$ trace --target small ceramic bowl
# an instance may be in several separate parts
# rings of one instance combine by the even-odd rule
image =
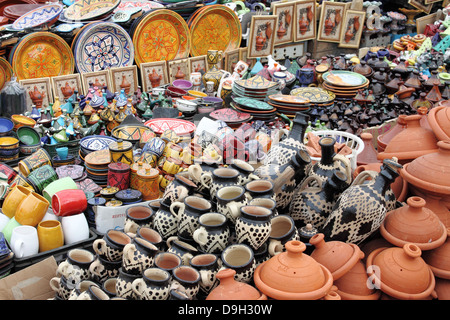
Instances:
[[[207,97],[207,94],[200,91],[193,90],[189,90],[188,92],[190,96],[197,98],[200,98]]]
[[[12,149],[0,149],[0,156],[3,157],[12,157],[19,153],[19,147]]]
[[[11,116],[11,120],[13,121],[14,125],[14,129],[16,132],[18,128],[24,126],[34,127],[34,126],[36,123],[37,122],[33,119],[32,118],[17,114]]]
[[[0,136],[5,136],[9,135],[12,131],[14,127],[14,125],[13,121],[7,118],[3,117],[1,117],[0,120]]]
[[[183,95],[187,95],[187,91],[184,90],[173,86],[169,86],[166,90],[166,95],[167,95],[172,98],[179,98],[183,96]]]
[[[172,82],[172,86],[183,90],[188,91],[192,89],[193,87],[193,83],[187,80],[175,80]]]
[[[183,113],[192,113],[196,111],[197,109],[197,103],[196,103],[192,101],[180,99],[177,99],[176,102],[177,109]]]
[[[42,147],[40,141],[38,144],[32,145],[26,145],[21,143],[19,146],[19,151],[24,155],[30,155],[37,151],[38,150]]]
[[[155,96],[159,96],[159,93],[163,93],[164,94],[166,90],[164,87],[154,87],[156,88],[152,88],[152,95]]]
[[[0,149],[4,150],[5,149],[15,149],[19,147],[19,140],[13,137],[1,137],[0,140]]]
[[[223,103],[223,99],[219,97],[208,97],[210,96],[202,98],[203,101],[208,103],[212,102],[213,103],[215,107],[221,107]]]
[[[39,134],[34,128],[26,126],[22,126],[17,129],[17,135],[19,140],[21,144],[26,145],[33,145],[40,144],[41,138]]]

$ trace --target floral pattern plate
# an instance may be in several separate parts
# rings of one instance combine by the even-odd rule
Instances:
[[[13,29],[21,30],[35,28],[45,24],[51,24],[56,21],[63,10],[63,6],[57,3],[56,3],[43,6],[30,11],[19,17],[12,25]]]
[[[64,166],[57,167],[55,170],[57,174],[59,179],[66,177],[70,177],[74,180],[77,180],[83,176],[84,172],[84,167],[80,165],[62,165]]]
[[[346,71],[342,70],[336,70],[331,72],[327,72],[322,75],[323,80],[326,82],[336,86],[353,87],[360,86],[366,84],[369,80],[364,76],[355,72]]]
[[[333,101],[336,97],[336,96],[333,92],[317,87],[302,87],[294,89],[290,92],[290,95],[298,96],[302,98],[310,100],[311,103],[316,104],[320,104],[327,103]]]
[[[233,109],[229,108],[223,108],[210,112],[209,116],[217,120],[221,120],[227,123],[232,122],[243,122],[248,120],[251,118],[251,114],[239,112]]]
[[[149,127],[157,134],[161,134],[165,131],[169,129],[173,130],[177,135],[189,135],[194,132],[196,128],[195,124],[189,121],[180,119],[168,118],[155,118],[157,119],[152,119],[145,122],[144,124]]]
[[[74,58],[71,50],[66,41],[59,36],[50,32],[33,32],[23,37],[14,49],[14,53],[12,57],[12,66],[15,74],[19,80],[26,79],[58,76],[72,74],[75,67]]]
[[[12,67],[8,61],[2,57],[0,57],[0,90],[3,88],[6,83],[6,82],[10,81],[13,74],[13,70]]]
[[[185,20],[177,13],[168,9],[157,9],[144,16],[139,22],[134,30],[132,38],[135,50],[135,60],[138,67],[141,63],[186,58],[188,58],[191,44],[189,33],[189,29]]]
[[[258,110],[271,110],[274,108],[271,106],[267,103],[263,101],[258,100],[249,98],[235,97],[232,99],[240,106],[247,108]]]
[[[131,37],[120,25],[110,22],[97,22],[88,25],[83,29],[81,35],[77,36],[75,45],[73,47],[75,65],[79,73],[93,72],[107,69],[115,67],[124,67],[132,65],[134,61],[134,48]]]
[[[240,47],[242,36],[241,24],[238,17],[235,12],[228,7],[223,5],[209,5],[198,10],[200,11],[191,22],[189,26],[190,30],[191,46],[190,52],[192,56],[206,55],[208,50],[220,50],[224,52],[236,49]]]
[[[67,19],[75,21],[79,21],[92,20],[95,18],[102,16],[111,12],[120,4],[121,0],[80,0],[82,1],[77,1],[64,10],[64,15]]]
[[[118,141],[114,138],[109,136],[97,135],[93,135],[91,136],[87,136],[81,139],[80,142],[80,146],[85,150],[91,152],[100,150],[109,149],[109,144]]]
[[[247,90],[263,90],[272,89],[279,86],[279,83],[277,82],[270,81],[266,79],[260,75],[255,75],[255,76],[248,79],[243,79],[235,81],[234,84],[237,88]]]

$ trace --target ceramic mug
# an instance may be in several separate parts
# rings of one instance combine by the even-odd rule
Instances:
[[[78,214],[84,212],[87,208],[87,199],[86,195],[84,191],[80,189],[73,190],[62,190],[57,192],[53,194],[51,203],[53,211],[56,215],[61,217],[73,215]]]
[[[39,252],[39,243],[37,230],[35,227],[27,225],[22,225],[14,228],[12,232],[10,244],[11,248],[15,255],[15,257],[19,259],[35,255]]]
[[[39,252],[43,252],[55,249],[64,246],[64,237],[60,221],[54,220],[45,220],[47,221],[42,221],[38,224],[37,228],[39,243]]]
[[[221,254],[222,268],[228,268],[232,269],[236,271],[235,280],[243,282],[248,283],[253,280],[253,276],[256,266],[256,262],[253,249],[247,245],[243,244],[232,244],[225,248]]]
[[[171,274],[167,271],[159,268],[153,267],[145,270],[142,274],[142,278],[139,278],[133,281],[132,288],[139,300],[166,300],[169,296],[170,287],[171,281]]]
[[[170,252],[160,252],[155,256],[155,260],[154,263],[155,267],[162,269],[169,272],[170,273],[172,273],[173,269],[181,265],[182,265],[182,260],[180,256],[174,253]]]
[[[27,177],[28,180],[35,190],[37,192],[41,194],[43,189],[48,185],[58,179],[58,175],[51,165],[44,165],[31,172]]]
[[[87,290],[88,290],[89,286],[93,285],[98,286],[100,285],[95,282],[90,280],[83,280],[76,284],[75,288],[73,288],[67,300],[77,300],[80,294]]]
[[[151,228],[147,227],[141,227],[136,231],[136,236],[144,239],[148,241],[157,247],[160,251],[164,251],[165,242],[164,241],[160,234],[155,230]]]
[[[181,160],[171,157],[167,157],[162,167],[163,171],[169,174],[175,175],[175,174],[179,172],[181,163]]]
[[[257,180],[249,182],[245,184],[246,194],[246,196],[249,201],[254,198],[271,198],[275,199],[275,194],[273,188],[274,186],[272,182],[268,180],[262,179],[258,180]]]
[[[176,235],[177,231],[178,224],[177,217],[172,214],[170,210],[170,205],[165,202],[161,200],[159,209],[156,211],[154,221],[154,228],[161,236],[165,240],[174,235]]]
[[[200,251],[212,254],[218,254],[222,252],[228,244],[230,236],[230,230],[227,224],[227,218],[223,214],[219,213],[205,213],[198,218],[199,224],[200,226],[194,231],[193,236],[194,241],[200,245]]]
[[[201,254],[194,257],[190,260],[190,265],[194,268],[199,272],[201,277],[200,284],[200,290],[204,295],[208,295],[210,291],[218,285],[219,281],[216,277],[217,272],[219,271],[221,266],[221,262],[218,256],[214,254],[204,253],[206,254]]]
[[[9,222],[10,220],[10,218],[4,214],[2,213],[0,213],[0,232],[4,231],[3,230]]]
[[[165,150],[165,154],[166,158],[171,158],[182,161],[180,156],[183,150],[183,149],[180,145],[169,142],[166,146]]]
[[[104,292],[111,298],[116,297],[117,293],[116,289],[117,281],[117,277],[111,277],[103,281],[103,282],[101,286]]]
[[[130,274],[142,274],[143,271],[148,268],[153,267],[154,263],[154,257],[159,251],[157,247],[148,241],[139,237],[134,237],[131,243],[125,245],[123,249],[122,267],[124,271]]]
[[[178,255],[182,260],[182,264],[185,265],[189,265],[189,260],[193,257],[199,253],[199,251],[192,245],[186,242],[181,240],[176,236],[171,236],[166,242],[168,249],[165,251],[168,252],[173,253]]]
[[[237,170],[230,168],[218,168],[213,171],[211,175],[202,175],[201,179],[201,183],[205,188],[210,190],[210,196],[213,201],[216,201],[216,194],[219,189],[225,186],[230,185],[237,185],[238,181],[239,172]]]
[[[230,186],[226,186],[219,189],[216,194],[217,202],[217,211],[222,214],[226,216],[228,220],[234,224],[236,220],[240,215],[240,208],[243,206],[248,204],[246,194],[245,196],[246,191],[245,188],[239,185],[234,185]]]
[[[90,265],[95,261],[95,255],[89,251],[85,249],[75,248],[77,249],[71,249],[67,254],[67,258],[58,264],[57,274],[65,277],[69,283],[76,284],[83,280],[87,280],[91,278]]]
[[[164,202],[170,205],[173,201],[178,201],[182,202],[188,195],[192,195],[198,186],[194,182],[179,174],[175,174],[173,181],[165,188],[162,198]]]
[[[119,268],[119,275],[117,276],[116,289],[116,296],[119,297],[125,298],[126,299],[135,300],[139,299],[134,290],[132,285],[135,280],[141,277],[141,275],[131,274],[128,273],[123,270],[123,268]]]
[[[51,158],[47,151],[43,148],[40,148],[40,149],[29,156],[23,159],[18,163],[19,171],[21,173],[26,177],[34,170],[44,165],[52,165]]]
[[[241,207],[241,214],[236,221],[235,226],[235,230],[238,243],[243,243],[249,245],[253,250],[257,250],[269,238],[271,230],[271,219],[272,211],[264,207],[247,205]]]
[[[45,215],[50,204],[44,197],[39,194],[35,192],[31,192],[16,208],[15,218],[20,224],[25,225],[29,225],[35,227],[42,219]]]
[[[21,225],[21,224],[16,221],[15,217],[12,217],[5,226],[2,231],[6,240],[10,243],[13,230],[17,227]]]
[[[233,159],[229,167],[235,169],[239,172],[238,184],[242,186],[251,181],[260,179],[254,172],[255,170],[253,166],[247,162],[240,159]]]
[[[75,215],[65,216],[61,218],[61,223],[63,231],[65,244],[67,245],[75,243],[88,239],[90,235],[89,229],[89,225],[85,216],[83,212]]]
[[[18,206],[32,191],[30,189],[20,185],[15,185],[9,192],[5,198],[3,202],[2,209],[3,214],[10,218],[14,217],[15,214]]]
[[[154,213],[151,208],[147,206],[143,206],[137,205],[139,206],[134,206],[126,209],[125,213],[124,230],[125,233],[132,233],[136,234],[138,229],[142,227],[147,227],[151,228],[153,225],[153,221]]]
[[[77,298],[77,300],[110,300],[110,298],[99,286],[95,285],[90,285],[88,289],[81,293]]]
[[[192,72],[190,75],[190,81],[192,82],[193,86],[192,90],[198,91],[200,89],[202,81],[202,74],[199,72]]]
[[[248,205],[261,206],[266,208],[272,211],[272,217],[279,215],[276,207],[276,201],[272,198],[253,198],[255,199],[251,199],[248,203]]]
[[[171,289],[175,289],[180,291],[186,294],[189,299],[193,299],[198,293],[200,289],[200,283],[201,277],[199,271],[192,267],[187,265],[182,265],[175,268],[172,272],[172,281],[170,287]]]
[[[42,192],[42,194],[51,204],[52,198],[52,196],[57,192],[62,190],[73,189],[78,189],[76,182],[70,177],[68,176],[63,178],[62,178],[55,181],[51,183],[44,188]]]
[[[67,283],[66,279],[62,276],[60,277],[54,277],[50,279],[49,284],[52,290],[55,292],[56,296],[62,300],[67,300],[70,298],[72,291],[74,288],[71,284]]]
[[[93,279],[99,283],[103,283],[106,279],[117,277],[119,273],[119,269],[121,268],[122,264],[122,260],[116,261],[110,261],[101,257],[102,256],[97,256],[94,261],[90,264],[89,269]]]
[[[271,221],[271,230],[269,238],[269,245],[268,250],[271,256],[281,253],[285,251],[284,245],[289,241],[294,240],[300,240],[299,233],[295,225],[295,223],[292,217],[288,215],[283,214],[272,218]]]
[[[93,248],[96,253],[101,257],[109,261],[122,261],[123,253],[123,249],[127,244],[131,243],[131,238],[127,234],[122,231],[118,230],[110,229],[104,234],[103,238],[94,240],[93,244]]]

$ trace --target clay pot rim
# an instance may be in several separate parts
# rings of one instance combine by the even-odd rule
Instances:
[[[450,136],[445,133],[439,125],[437,121],[437,112],[447,107],[443,106],[437,106],[428,111],[428,117],[427,115],[428,122],[431,128],[439,140],[450,140]]]
[[[342,300],[379,300],[379,299],[381,295],[381,291],[379,290],[377,290],[373,293],[369,295],[364,296],[360,295],[353,294],[351,293],[347,293],[338,289],[335,291],[341,296]]]
[[[450,186],[440,185],[434,183],[421,180],[409,173],[407,169],[410,163],[405,163],[402,170],[400,170],[400,175],[410,184],[411,184],[416,187],[427,191],[432,193],[436,195],[450,195]]]
[[[419,157],[427,154],[432,153],[438,152],[438,148],[434,149],[418,150],[411,151],[401,152],[388,152],[384,151],[380,153],[379,152],[377,156],[378,160],[380,160],[389,159],[395,157],[400,160],[413,160]]]
[[[383,283],[379,277],[377,277],[376,273],[369,270],[366,271],[369,277],[373,276],[373,280],[380,285],[380,290],[392,297],[397,298],[402,300],[404,299],[421,300],[427,298],[434,293],[435,282],[435,278],[431,268],[429,268],[430,282],[429,287],[421,293],[404,293],[395,289],[390,287]],[[374,258],[382,251],[391,248],[387,247],[382,247],[372,251],[367,258],[366,264],[367,270],[372,267]]]
[[[434,249],[442,245],[446,240],[448,236],[447,232],[447,228],[440,220],[439,223],[443,230],[441,237],[431,242],[423,243],[408,241],[398,238],[394,236],[386,229],[385,225],[386,219],[393,211],[387,213],[385,218],[380,226],[380,233],[385,240],[394,245],[398,247],[403,247],[405,244],[412,243],[424,251]]]
[[[429,264],[428,265],[432,271],[435,276],[442,279],[450,280],[450,270],[446,270],[438,268]]]

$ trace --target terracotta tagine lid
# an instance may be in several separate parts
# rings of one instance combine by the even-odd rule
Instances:
[[[359,261],[365,256],[357,245],[340,241],[324,241],[324,233],[319,233],[310,238],[310,242],[315,248],[310,255],[313,258],[319,263],[326,267],[332,274],[334,282],[345,274]]]
[[[425,207],[429,209],[435,213],[443,224],[448,228],[449,226],[450,228],[450,211],[443,200],[443,198],[432,195],[428,195],[424,198],[426,202]]]
[[[447,230],[445,226],[436,215],[429,209],[425,207],[425,199],[414,196],[407,199],[407,205],[388,212],[380,227],[380,233],[385,239],[396,246],[400,247],[407,243],[413,243],[419,247],[422,251],[435,249],[443,244],[447,238]]]
[[[408,183],[426,194],[431,194],[437,196],[450,195],[450,140],[445,141],[440,141],[437,143],[438,147],[438,152],[436,152],[424,155],[405,165],[400,172],[400,174]]]
[[[450,280],[440,278],[436,278],[436,282],[435,289],[437,295],[437,299],[440,300],[450,300]]]
[[[422,256],[424,260],[429,266],[433,272],[433,274],[437,277],[450,280],[450,240],[448,236],[450,233],[450,229],[447,229],[447,238],[445,242],[440,246],[432,250],[425,251]]]
[[[357,159],[357,165],[361,165],[366,164],[380,162],[378,161],[377,156],[378,152],[377,151],[373,145],[373,136],[372,134],[368,132],[363,132],[365,133],[361,133],[360,138],[362,139],[364,146],[364,148],[360,154],[358,154]]]
[[[394,298],[402,300],[420,300],[429,298],[430,294],[435,296],[434,287],[435,289],[435,278],[430,268],[425,262],[421,256],[422,252],[419,247],[414,244],[408,243],[402,247],[380,248],[373,251],[367,258],[366,264],[368,275],[373,281],[373,284],[379,287],[381,291]]]
[[[406,129],[395,136],[387,145],[384,151],[378,154],[377,157],[380,160],[396,157],[400,164],[405,164],[423,155],[435,152],[438,150],[436,137],[433,132],[422,127],[420,123],[422,116],[417,114],[415,115],[410,115],[405,118],[406,124]]]
[[[381,297],[381,292],[373,287],[372,289],[367,285],[368,277],[366,270],[365,264],[360,260],[343,276],[339,279],[334,281],[334,285],[338,288],[337,291],[342,300],[377,300]]]
[[[333,278],[330,271],[313,258],[308,255],[303,253],[306,248],[304,243],[293,239],[285,244],[286,251],[276,255],[261,264],[255,269],[254,278],[254,283],[259,290],[271,298],[279,300],[317,300],[323,298],[330,290],[333,284]]]
[[[220,280],[220,284],[210,292],[206,298],[206,300],[267,300],[267,296],[260,293],[257,289],[250,285],[246,283],[237,281],[234,278],[236,271],[232,269],[226,268],[216,273],[216,278]]]
[[[445,106],[437,106],[433,108],[428,112],[428,123],[431,128],[439,140],[450,140],[450,108]]]
[[[382,134],[377,137],[377,149],[378,153],[383,152],[385,149],[387,145],[392,139],[394,137],[399,133],[406,129],[406,123],[405,119],[408,115],[399,115],[397,119],[397,122],[395,126],[394,126],[389,130],[387,132]]]

